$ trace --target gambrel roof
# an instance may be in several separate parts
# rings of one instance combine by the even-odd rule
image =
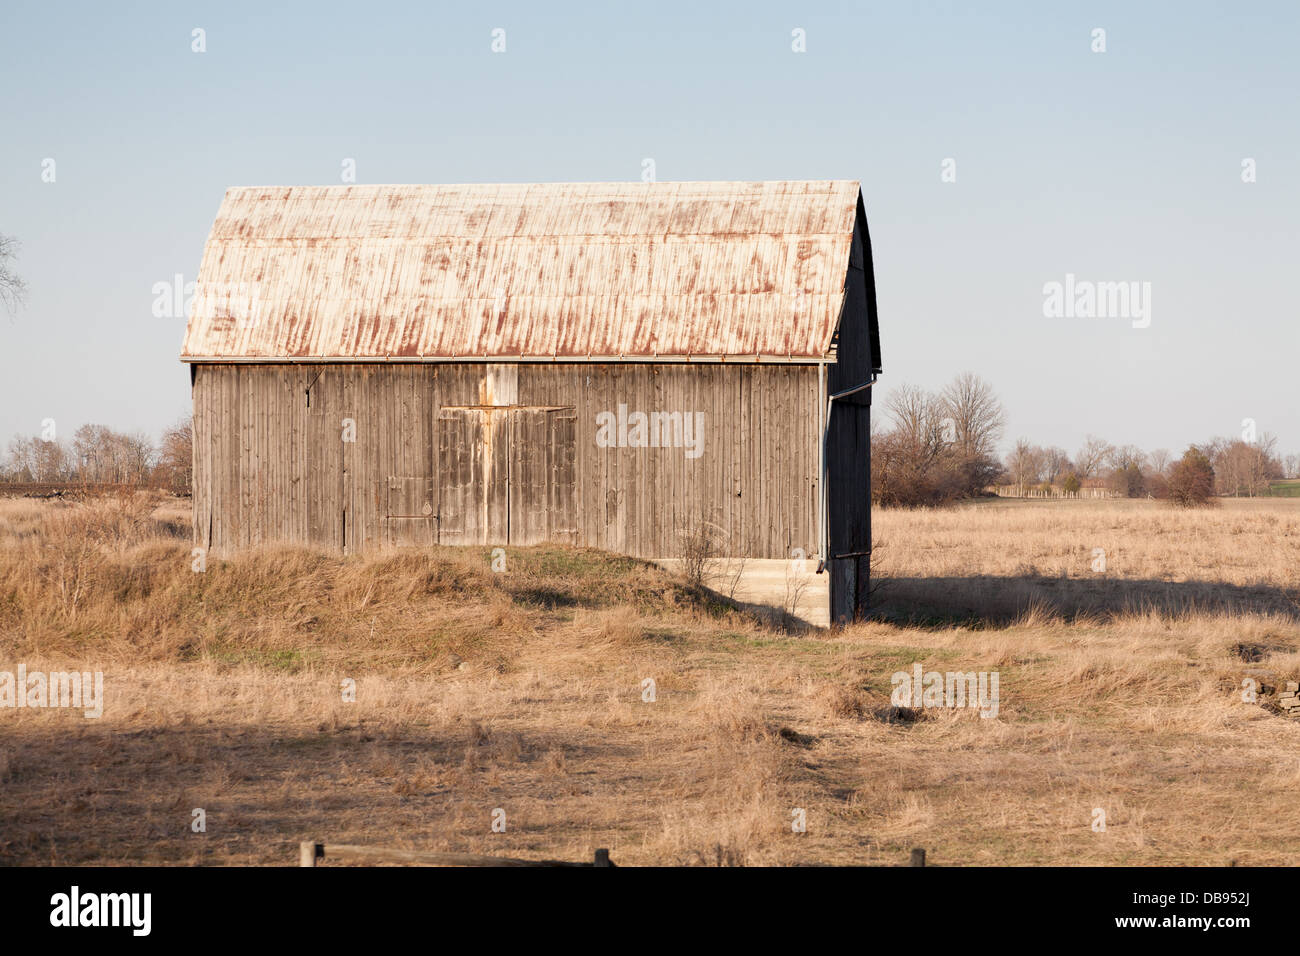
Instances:
[[[231,188],[225,195],[205,249],[182,355],[184,361],[539,359],[644,359],[659,358],[824,360],[832,355],[860,208],[859,185],[848,181],[286,187]]]

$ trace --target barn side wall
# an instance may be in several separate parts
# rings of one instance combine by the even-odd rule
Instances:
[[[842,624],[861,617],[868,609],[870,590],[871,514],[870,505],[870,424],[873,387],[864,388],[880,365],[873,268],[865,215],[860,200],[845,290],[845,305],[838,336],[838,362],[829,369],[829,394],[852,392],[832,403],[827,426],[827,497],[831,620]]]
[[[448,447],[446,419],[464,408],[493,403],[542,409],[533,417],[544,422],[548,409],[571,409],[573,464],[536,456],[522,474],[563,475],[572,487],[572,527],[553,523],[550,538],[648,558],[680,556],[683,531],[710,519],[725,555],[789,559],[800,548],[809,556],[819,554],[818,378],[816,365],[520,364],[505,367],[511,394],[489,394],[486,363],[395,364],[198,364],[193,371],[195,461],[194,524],[196,543],[217,554],[272,541],[310,543],[356,554],[392,543],[394,533],[437,537],[437,515],[428,523],[420,515],[420,497],[446,498],[445,483],[459,480]],[[689,457],[686,448],[632,448],[597,446],[597,414],[617,415],[621,404],[626,411],[704,413],[700,456]],[[345,420],[352,421],[354,441],[343,441]],[[410,490],[410,504],[392,504]],[[393,511],[416,512],[395,519]]]

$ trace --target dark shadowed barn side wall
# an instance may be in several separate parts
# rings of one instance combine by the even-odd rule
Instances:
[[[879,344],[874,317],[876,305],[869,235],[862,205],[859,201],[845,293],[845,309],[837,341],[837,362],[829,367],[829,394],[852,392],[832,402],[827,426],[828,558],[831,621],[846,622],[867,611],[870,583],[871,520],[870,501],[870,419],[872,387],[863,388],[879,370]]]
[[[194,521],[197,543],[217,554],[270,541],[300,542],[356,553],[387,545],[453,544],[524,545],[549,540],[649,557],[680,556],[683,531],[713,521],[724,553],[759,558],[790,558],[796,549],[818,555],[818,368],[811,364],[362,363],[242,364],[196,364],[193,377],[195,457]],[[685,447],[639,448],[597,445],[598,414],[617,415],[621,404],[630,412],[704,413],[699,457]],[[851,524],[835,535],[840,547],[856,547],[869,538],[865,510],[855,503],[865,494],[865,466],[857,463],[832,470],[831,501]],[[837,409],[831,419],[831,440],[855,456],[866,451],[866,409],[860,412]],[[861,374],[856,367],[831,372],[833,388]],[[355,440],[344,441],[347,420]]]

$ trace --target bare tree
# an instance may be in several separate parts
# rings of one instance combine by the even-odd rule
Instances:
[[[140,432],[118,435],[122,468],[122,482],[140,487],[147,484],[156,461],[156,449],[148,436]]]
[[[55,441],[47,441],[35,436],[30,437],[16,436],[9,444],[7,465],[6,470],[14,480],[24,482],[46,482],[67,480],[71,476],[73,469],[70,455],[62,443]]]
[[[111,430],[102,425],[84,424],[74,432],[72,442],[72,451],[78,475],[83,482],[103,482],[111,480],[108,476],[111,466]]]
[[[1151,469],[1155,474],[1164,475],[1172,461],[1172,456],[1169,449],[1160,448],[1151,452],[1148,457],[1148,461]]]
[[[1284,478],[1283,464],[1277,454],[1277,437],[1267,432],[1261,433],[1257,441],[1252,443],[1253,455],[1251,459],[1250,476],[1255,493],[1266,494],[1272,480]]]
[[[154,463],[155,451],[151,441],[142,434],[118,433],[103,425],[86,424],[77,429],[73,437],[73,459],[79,479],[83,481],[141,485],[146,483]]]
[[[914,506],[944,503],[962,496],[965,483],[957,454],[947,438],[942,401],[924,390],[905,384],[891,393],[885,407],[893,428],[873,438],[871,492],[877,503],[888,506]]]
[[[1212,462],[1226,451],[1234,442],[1241,439],[1216,436],[1203,443],[1195,446]]]
[[[1056,484],[1064,480],[1066,474],[1072,471],[1073,467],[1066,452],[1058,447],[1049,447],[1042,450],[1043,458],[1042,479],[1052,484]]]
[[[1147,464],[1147,457],[1145,452],[1137,446],[1130,444],[1116,447],[1112,450],[1109,460],[1111,465],[1116,469],[1125,470],[1131,466],[1140,469]]]
[[[936,397],[917,387],[904,384],[891,394],[885,407],[894,425],[892,433],[897,447],[903,456],[906,467],[914,469],[928,468],[942,456],[946,449],[942,404]]]
[[[967,372],[957,376],[937,397],[936,412],[940,417],[943,437],[950,445],[948,466],[959,483],[960,493],[965,496],[977,496],[997,480],[1001,472],[997,448],[1005,428],[1005,411],[991,385],[973,373]]]
[[[1112,455],[1113,447],[1102,438],[1088,434],[1076,458],[1076,472],[1080,478],[1085,479],[1098,476]]]
[[[0,301],[11,313],[16,312],[25,297],[26,287],[24,280],[13,271],[11,260],[16,258],[19,244],[17,239],[0,234]]]
[[[155,484],[177,494],[189,494],[191,490],[193,461],[193,439],[192,418],[187,417],[164,432],[154,473]]]
[[[1276,437],[1265,433],[1255,442],[1233,440],[1224,444],[1218,444],[1210,458],[1214,469],[1216,490],[1219,494],[1235,496],[1255,496],[1267,492],[1271,480],[1282,476],[1282,465],[1275,455]]]
[[[967,372],[959,375],[939,395],[942,415],[951,421],[951,439],[964,459],[969,459],[981,456],[994,457],[1005,426],[1005,412],[991,385],[973,373]]]
[[[909,384],[903,384],[891,393],[886,403],[886,410],[893,424],[893,431],[909,442],[922,446],[942,440],[942,423],[936,416],[935,401],[925,390]]]
[[[1023,496],[1026,487],[1037,482],[1042,460],[1042,450],[1032,444],[1026,439],[1022,438],[1017,440],[1007,458],[1007,470]]]

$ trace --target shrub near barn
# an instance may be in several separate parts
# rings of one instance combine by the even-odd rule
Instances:
[[[1207,456],[1196,445],[1188,448],[1183,457],[1171,470],[1168,486],[1170,499],[1177,504],[1186,507],[1202,505],[1210,502],[1214,491],[1215,477],[1214,470]]]

